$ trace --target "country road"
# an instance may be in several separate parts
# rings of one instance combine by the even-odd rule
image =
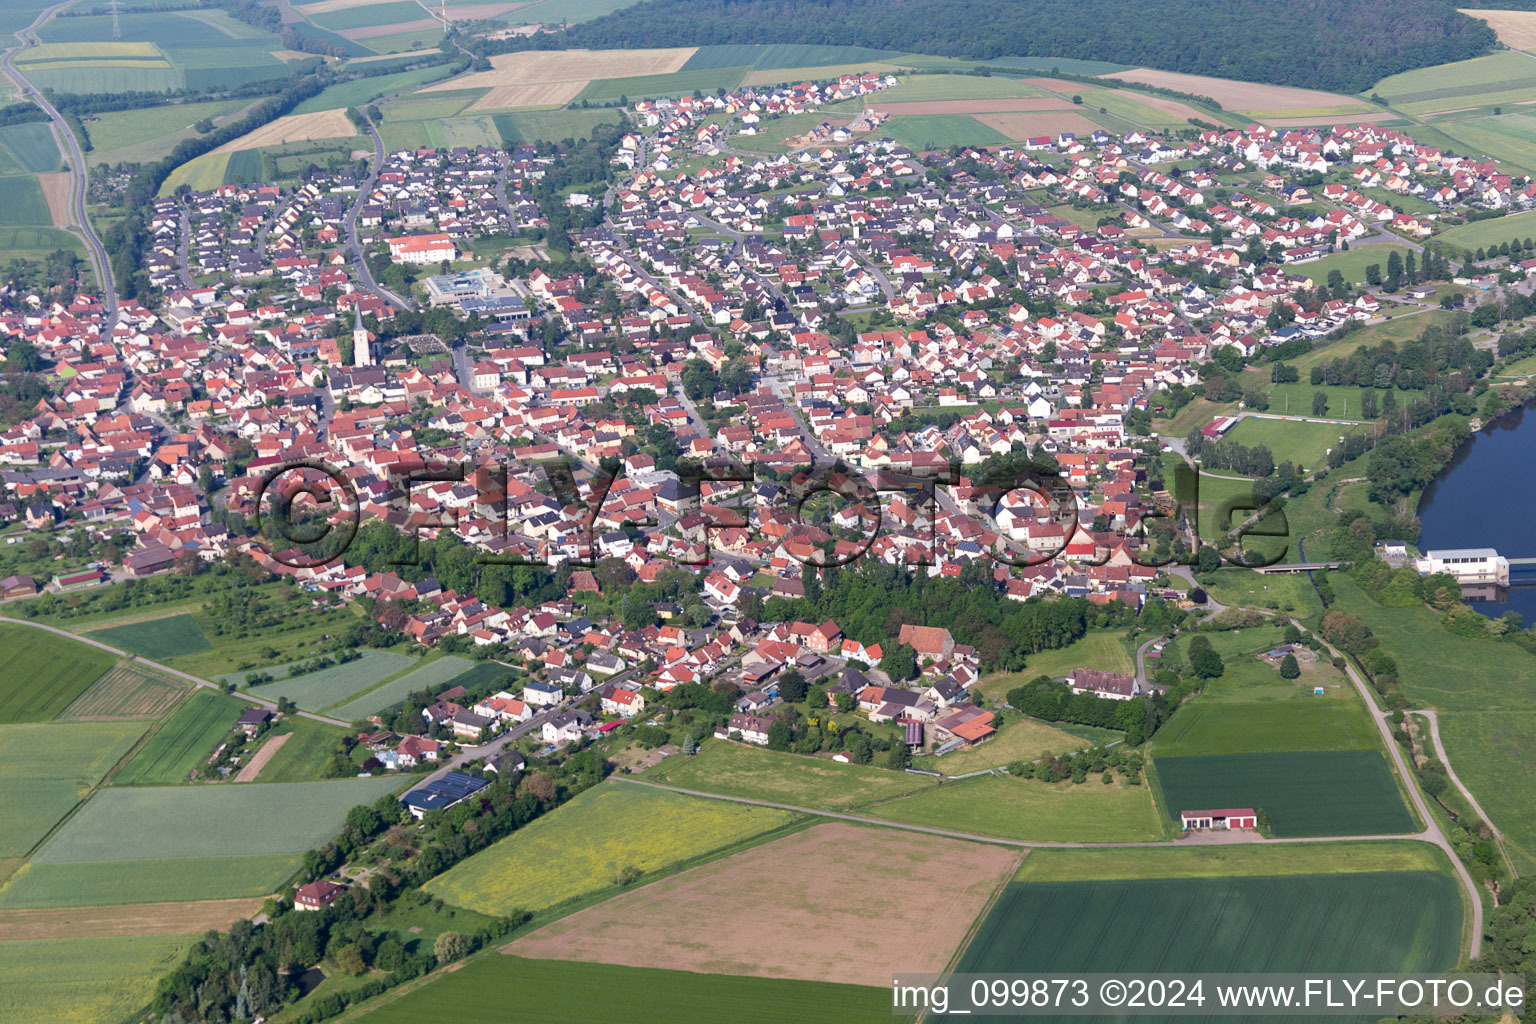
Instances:
[[[19,43],[0,53],[0,69],[17,87],[21,95],[34,103],[48,115],[53,131],[66,151],[70,181],[70,216],[88,248],[105,314],[105,330],[109,331],[116,321],[118,310],[118,300],[109,258],[87,215],[86,202],[88,183],[88,169],[78,140],[57,109],[16,70],[14,58],[24,50],[39,45],[36,32],[62,9],[71,5],[74,0],[66,0],[44,9],[31,24],[15,33]]]
[[[76,634],[55,626],[7,616],[0,616],[0,623],[19,625],[42,630],[86,644],[122,658],[126,658],[201,687],[209,688],[222,693],[225,689],[219,684],[109,645],[84,635]],[[297,716],[336,726],[349,727],[350,723],[307,711],[294,711]],[[270,710],[276,710],[277,702],[243,693],[238,697]]]

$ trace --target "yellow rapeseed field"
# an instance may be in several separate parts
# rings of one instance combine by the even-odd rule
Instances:
[[[775,809],[688,796],[626,783],[610,782],[598,786],[430,881],[424,889],[448,903],[499,916],[520,909],[536,912],[616,884],[643,881],[646,875],[792,822],[798,815]]]

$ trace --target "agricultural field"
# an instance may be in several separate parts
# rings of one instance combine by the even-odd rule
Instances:
[[[615,110],[573,110],[523,111],[494,115],[493,123],[504,144],[520,142],[558,141],[567,138],[587,138],[596,124],[617,123],[618,115]]]
[[[205,689],[200,689],[181,705],[112,780],[116,786],[167,785],[187,781],[191,771],[203,764],[232,728],[239,716],[251,706],[244,701]]]
[[[109,92],[133,89],[160,91],[180,89],[203,90],[282,78],[288,74],[287,64],[272,53],[282,45],[277,37],[239,21],[218,10],[123,12],[119,18],[122,40],[114,40],[113,18],[99,15],[53,19],[38,32],[45,44],[73,43],[105,48],[101,56],[57,70],[28,69],[27,75],[39,84],[76,92]],[[163,59],[155,63],[147,50],[139,60],[124,59],[128,46],[151,46]],[[128,64],[151,65],[146,67],[123,67]]]
[[[0,226],[8,227],[23,226],[52,226],[53,218],[37,177],[33,175],[0,177]]]
[[[1428,842],[1387,840],[1307,844],[1268,843],[1197,846],[1170,845],[1088,849],[1033,849],[1012,880],[1016,882],[1062,882],[1164,878],[1215,878],[1398,872],[1449,873],[1450,861],[1439,848]]]
[[[1469,251],[1507,242],[1516,237],[1524,238],[1528,235],[1536,234],[1536,210],[1499,218],[1492,218],[1453,227],[1436,238],[1445,245]]]
[[[64,229],[40,227],[0,227],[0,251],[8,257],[42,260],[55,250],[71,251],[84,260],[85,256],[84,245],[77,236]]]
[[[574,913],[512,943],[505,950],[518,956],[557,960],[590,960],[636,967],[681,967],[735,975],[879,985],[888,982],[893,964],[914,972],[941,972],[954,956],[977,917],[1018,864],[1021,850],[836,821],[822,824],[679,873]],[[827,901],[821,882],[852,864],[860,865],[859,899]]]
[[[1499,42],[1515,50],[1530,50],[1536,47],[1536,11],[1460,9],[1460,13],[1485,21],[1495,32]]]
[[[276,677],[274,681],[250,686],[245,683],[249,672],[235,672],[218,677],[217,682],[231,683],[269,699],[287,697],[305,710],[315,710],[343,702],[358,694],[417,664],[417,659],[388,651],[367,649],[359,651],[360,657],[356,660],[289,678],[290,669],[304,662],[294,662],[252,671]]]
[[[429,658],[407,673],[393,677],[382,685],[362,692],[346,703],[326,708],[326,713],[332,717],[347,721],[360,719],[401,701],[414,690],[433,689],[473,666],[470,660],[453,656],[435,658]]]
[[[0,724],[50,721],[115,664],[116,658],[109,653],[47,631],[23,625],[0,624],[0,647],[6,651],[6,674],[0,685]]]
[[[432,66],[380,76],[355,79],[333,85],[295,107],[292,115],[302,115],[364,106],[375,99],[399,92],[406,92],[442,78],[448,71],[447,66]],[[464,84],[456,88],[467,88]]]
[[[712,93],[719,89],[733,90],[740,85],[747,72],[745,67],[675,72],[655,75],[611,77],[591,80],[575,99],[596,102],[609,102],[625,97],[632,99],[687,95],[697,91]]]
[[[81,938],[57,938],[3,943],[4,956],[0,958],[0,1019],[19,1021],[116,1021],[125,1019],[148,1002],[159,979],[176,965],[199,934]]]
[[[1252,877],[1155,877],[1014,883],[1008,886],[966,951],[956,970],[970,974],[1080,970],[1085,963],[1100,971],[1154,971],[1273,972],[1314,970],[1409,971],[1438,972],[1457,963],[1464,915],[1457,883],[1447,871],[1295,874]],[[1348,861],[1338,860],[1325,871],[1348,870]]]
[[[471,73],[422,91],[428,93],[450,90],[487,89],[517,85],[538,85],[629,77],[640,78],[670,75],[681,70],[695,52],[694,46],[670,49],[527,51],[490,57],[491,69]]]
[[[25,171],[36,173],[50,172],[59,169],[61,157],[49,123],[33,122],[0,127],[0,143],[16,160]],[[46,219],[40,223],[50,223]]]
[[[879,94],[881,110],[889,103],[902,103],[914,101],[1013,98],[1051,98],[1055,95],[1050,91],[1021,80],[999,76],[985,77],[970,75],[942,75],[916,75],[900,79],[901,83],[894,88]]]
[[[275,739],[283,739],[282,744],[260,770],[257,781],[264,783],[284,783],[318,781],[327,777],[332,754],[346,730],[309,719],[289,716],[283,724],[277,727],[265,742],[270,745]]]
[[[191,685],[184,681],[160,675],[130,662],[123,662],[115,666],[94,683],[58,716],[58,721],[81,721],[161,718],[188,690]]]
[[[1528,173],[1536,173],[1536,118],[1527,113],[1510,112],[1505,110],[1498,116],[1473,118],[1440,124],[1440,130],[1464,145],[1467,149],[1481,153]]]
[[[521,909],[537,912],[623,883],[621,875],[631,870],[653,874],[796,822],[792,812],[676,794],[638,785],[614,782],[600,785],[451,868],[422,888],[444,901],[500,916]]]
[[[33,858],[35,864],[123,862],[179,857],[219,858],[236,849],[243,855],[295,854],[333,836],[349,808],[361,803],[369,803],[402,787],[399,778],[373,778],[275,785],[183,787],[110,787],[97,793]],[[157,823],[153,830],[142,827],[145,822]]]
[[[1364,749],[1171,757],[1155,758],[1156,773],[1170,818],[1176,822],[1181,809],[1253,807],[1267,814],[1274,834],[1281,838],[1333,835],[1409,834],[1418,829],[1398,792],[1397,782],[1382,752]]]
[[[1529,58],[1518,53],[1500,52],[1483,57],[1418,69],[1387,77],[1376,84],[1372,91],[1386,99],[1394,109],[1416,116],[1475,109],[1489,104],[1518,101],[1536,96],[1536,78]]]
[[[450,149],[461,146],[473,149],[483,146],[500,148],[503,144],[503,138],[492,115],[485,115],[394,122],[383,126],[381,134],[387,149],[424,148]]]
[[[202,155],[174,169],[162,185],[158,194],[162,196],[172,195],[183,184],[196,191],[212,191],[225,183],[225,174],[230,155],[226,152],[211,152]]]
[[[980,691],[990,700],[1004,700],[1008,691],[1041,675],[1057,678],[1064,676],[1077,667],[1129,674],[1134,673],[1134,662],[1123,631],[1091,631],[1082,638],[1064,648],[1042,651],[1028,656],[1024,670],[1014,673],[998,673],[981,680]]]
[[[505,1024],[509,1005],[515,1004],[518,1024],[572,1024],[575,1006],[584,1021],[623,1021],[627,1024],[674,1024],[697,1021],[751,1020],[759,1024],[884,1024],[906,1018],[892,1016],[888,988],[746,977],[492,956],[472,960],[457,971],[396,998],[387,998],[358,1019],[366,1024],[415,1024],[440,1014],[444,1005],[451,1005],[456,1024]]]
[[[1288,461],[1305,470],[1314,469],[1325,463],[1328,451],[1339,443],[1340,437],[1359,429],[1356,425],[1246,417],[1228,432],[1227,439],[1249,446],[1263,445],[1269,448],[1276,463]],[[1311,392],[1319,389],[1310,388],[1305,407],[1294,398],[1289,404],[1298,415],[1311,416]],[[1354,389],[1356,412],[1359,412],[1358,389]],[[1343,412],[1341,406],[1335,412]]]
[[[1373,108],[1355,97],[1321,91],[1140,68],[1104,76],[1117,80],[1145,84],[1214,99],[1225,110],[1251,114],[1283,116],[1340,113],[1370,113]]]
[[[0,726],[0,783],[5,789],[5,828],[0,831],[0,858],[24,857],[118,763],[144,732],[143,723],[16,724]]]
[[[505,688],[513,682],[515,675],[511,669],[490,660],[479,663],[447,681],[452,686],[461,686],[471,690],[483,684],[495,684]]]
[[[932,779],[865,765],[843,764],[826,759],[769,750],[742,743],[708,740],[695,757],[672,757],[645,773],[645,779],[669,786],[822,810],[851,810],[933,786]]]
[[[64,933],[73,938],[86,938],[147,935],[178,935],[226,929],[237,920],[255,917],[261,909],[261,899],[244,899],[155,903],[122,906],[43,908],[0,911],[0,942],[52,939]]]
[[[1123,842],[1157,841],[1164,835],[1148,785],[1131,786],[1117,780],[1106,786],[1096,777],[1080,785],[1069,783],[1055,784],[989,775],[956,783],[949,783],[871,807],[866,813],[887,820],[1010,839],[1034,841]]]
[[[322,139],[349,138],[358,135],[357,127],[347,118],[345,109],[332,108],[291,114],[274,120],[257,128],[250,132],[219,147],[214,152],[240,153],[297,142],[309,142]],[[367,79],[363,81],[380,81],[383,79]]]
[[[967,114],[924,114],[892,118],[881,127],[880,132],[915,150],[929,150],[946,149],[952,146],[991,146],[1006,145],[1010,140],[1009,136],[974,116]],[[1042,115],[1021,115],[1032,118]],[[997,116],[1020,116],[1016,115],[992,115]]]
[[[422,20],[425,14],[422,6],[410,0],[340,6],[329,3],[308,4],[304,9],[305,16],[317,26],[334,31],[404,24]]]
[[[183,655],[211,649],[209,641],[190,613],[169,616],[87,631],[86,635],[92,639],[144,657],[163,662]]]
[[[1279,697],[1229,701],[1202,697],[1182,707],[1153,737],[1151,751],[1158,758],[1193,756],[1336,750],[1379,750],[1380,737],[1353,693],[1335,697],[1316,697],[1291,683]]]
[[[0,909],[101,906],[266,896],[277,891],[300,867],[300,854],[282,854],[181,857],[77,863],[27,863],[0,888]]]
[[[889,61],[900,55],[898,51],[880,50],[857,46],[805,44],[728,44],[700,46],[680,69],[685,71],[744,66],[759,70],[779,70],[838,65],[858,66]]]

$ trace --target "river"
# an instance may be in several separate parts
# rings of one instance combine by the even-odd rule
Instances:
[[[1514,411],[1477,433],[1425,491],[1420,504],[1421,532],[1418,542],[1420,550],[1463,547],[1492,547],[1508,558],[1536,557],[1536,537],[1529,528],[1531,511],[1536,505],[1536,418],[1530,405]],[[1526,626],[1536,625],[1536,566],[1511,568],[1512,582],[1529,581],[1533,586],[1508,588],[1500,600],[1474,601],[1474,608],[1494,618],[1511,609],[1523,614]]]

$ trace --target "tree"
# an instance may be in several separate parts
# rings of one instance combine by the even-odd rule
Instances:
[[[897,644],[881,659],[881,666],[893,681],[902,681],[914,678],[918,675],[918,669],[915,650],[907,644]]]
[[[1222,560],[1220,553],[1214,546],[1204,545],[1200,548],[1197,558],[1198,562],[1197,569],[1202,574],[1215,572],[1220,567]]]
[[[885,767],[894,770],[904,770],[910,763],[910,755],[905,743],[898,740],[893,742],[885,760]]]
[[[685,363],[680,376],[682,387],[686,396],[695,401],[712,396],[717,386],[717,379],[715,373],[708,363],[701,359],[691,358]]]
[[[440,934],[434,942],[434,954],[439,964],[446,964],[460,959],[472,952],[474,947],[474,941],[471,936],[456,932],[448,931]]]
[[[1314,393],[1312,401],[1312,412],[1314,417],[1321,417],[1327,415],[1328,405],[1328,395],[1324,392],[1318,391]]]
[[[1224,671],[1224,663],[1207,638],[1202,635],[1196,635],[1190,642],[1187,653],[1191,670],[1198,678],[1207,679],[1220,677]]]
[[[356,976],[362,974],[367,968],[361,949],[356,943],[351,943],[342,947],[332,958],[337,970],[341,973],[350,976]]]
[[[626,630],[635,631],[656,625],[659,620],[654,607],[637,588],[631,590],[624,600],[621,609],[621,619]]]
[[[767,749],[778,751],[787,751],[791,748],[793,736],[789,724],[782,719],[775,719],[769,727],[767,735]]]
[[[1281,661],[1279,667],[1279,673],[1282,678],[1289,680],[1293,680],[1299,677],[1300,673],[1300,669],[1297,660],[1293,654],[1287,653]]]
[[[804,677],[797,669],[791,668],[780,677],[778,684],[778,695],[785,703],[799,703],[805,699],[808,688],[808,684]]]

